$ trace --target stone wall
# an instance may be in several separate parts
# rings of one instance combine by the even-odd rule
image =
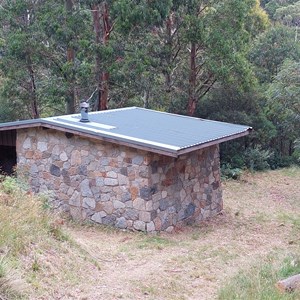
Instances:
[[[122,229],[126,228],[151,232],[160,230],[171,231],[176,227],[181,226],[185,223],[197,222],[214,215],[222,209],[222,197],[220,184],[219,155],[218,146],[214,146],[175,158],[169,157],[114,144],[99,141],[61,132],[34,128],[18,130],[17,141],[18,165],[19,172],[28,172],[31,188],[36,192],[46,192],[51,195],[51,202],[54,207],[69,213],[75,219],[89,219],[97,223],[115,226]]]

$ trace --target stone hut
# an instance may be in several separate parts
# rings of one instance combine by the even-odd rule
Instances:
[[[75,219],[90,220],[96,223],[111,225],[123,229],[134,229],[148,232],[159,231],[170,231],[185,224],[196,223],[215,215],[222,210],[222,194],[220,178],[219,143],[247,135],[251,131],[251,127],[177,115],[134,107],[89,113],[89,122],[81,123],[79,114],[0,124],[0,143],[1,163],[9,160],[8,168],[17,162],[18,171],[28,174],[29,184],[34,192],[44,192],[50,195],[51,203],[54,207],[69,213]]]

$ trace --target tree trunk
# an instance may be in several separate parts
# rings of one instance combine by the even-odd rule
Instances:
[[[170,94],[171,90],[171,74],[170,69],[172,58],[172,17],[170,14],[167,18],[166,23],[166,31],[167,35],[166,40],[166,48],[167,54],[166,61],[167,65],[165,70],[165,74],[166,92],[168,94]]]
[[[32,118],[36,119],[39,118],[39,114],[37,102],[37,94],[36,89],[35,76],[30,57],[27,57],[27,68],[30,78],[30,90],[31,98],[30,105]]]
[[[196,58],[196,52],[197,52],[195,43],[191,43],[190,60],[190,68],[189,83],[189,87],[188,96],[189,94],[187,113],[189,116],[193,116],[195,112],[196,108],[197,101],[196,88],[197,75]]]
[[[149,108],[149,93],[148,89],[146,90],[145,90],[142,98],[143,100],[143,107],[145,108]]]
[[[95,57],[95,78],[97,85],[98,92],[97,95],[97,100],[94,106],[95,111],[100,109],[101,97],[101,93],[100,93],[102,86],[101,81],[102,83],[101,68],[101,58],[98,52],[96,52]],[[101,42],[100,38],[101,34],[100,17],[100,9],[99,4],[95,4],[93,5],[92,6],[92,10],[93,24],[95,36],[95,43],[98,49],[99,46],[100,47]]]
[[[276,287],[282,292],[292,292],[297,289],[299,289],[300,291],[300,274],[299,274],[292,276],[286,279],[279,281],[276,283]]]
[[[108,83],[109,79],[109,74],[107,71],[103,71],[102,74],[101,79],[100,100],[100,101],[98,109],[100,110],[104,110],[108,109],[108,105],[109,85]],[[109,10],[108,6],[106,2],[104,2],[103,5],[102,17],[103,25],[103,44],[104,46],[108,44],[111,31],[112,28],[110,23],[109,16]]]
[[[75,103],[76,93],[74,85],[73,78],[69,78],[69,87],[66,102],[67,102],[66,109],[67,114],[71,114],[75,113]],[[74,65],[75,59],[75,52],[73,48],[70,44],[71,44],[72,38],[68,36],[67,54],[66,52],[67,58],[67,62],[73,65]],[[73,10],[73,4],[72,0],[66,0],[65,4],[66,10],[66,26],[68,26],[68,18],[72,16]]]

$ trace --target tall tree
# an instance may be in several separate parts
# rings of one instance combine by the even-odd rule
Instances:
[[[127,94],[133,99],[141,98],[149,107],[161,108],[175,112],[194,114],[198,103],[210,90],[216,81],[231,81],[245,79],[244,82],[252,80],[251,69],[245,54],[250,41],[255,35],[266,27],[268,21],[267,16],[259,6],[259,1],[218,1],[190,0],[188,1],[173,1],[171,8],[166,17],[152,26],[148,25],[141,36],[136,36],[127,43],[123,40],[119,43],[124,45],[124,52],[120,53],[117,65],[119,73],[123,72],[127,74],[119,84],[122,88],[133,87]],[[119,23],[126,29],[129,22],[126,18],[127,22]],[[131,39],[133,36],[129,29]],[[135,23],[129,19],[131,24]]]
[[[120,76],[120,68],[126,68],[127,62],[132,60],[132,55],[127,53],[134,52],[139,53],[143,44],[143,39],[149,40],[147,35],[155,23],[159,23],[166,17],[171,1],[169,0],[145,2],[141,1],[117,0],[119,1],[98,1],[91,4],[92,10],[95,36],[96,52],[96,63],[97,67],[96,76],[98,79],[99,97],[97,109],[107,109],[111,93],[115,94],[108,86],[119,87],[123,84],[117,80]],[[148,89],[144,89],[143,94],[147,99],[147,93]],[[136,73],[134,69],[123,71]],[[128,73],[122,75],[130,77]],[[122,90],[123,98],[125,93]]]
[[[280,67],[284,60],[288,58],[298,60],[296,59],[300,59],[300,46],[299,42],[295,41],[294,36],[294,30],[284,25],[279,25],[281,24],[272,27],[261,35],[258,38],[253,44],[249,52],[249,57],[251,62],[255,65],[256,69],[256,74],[261,83],[271,82],[273,77],[279,72]]]
[[[65,23],[66,29],[66,42],[67,46],[66,53],[67,62],[70,66],[70,68],[74,68],[75,60],[75,51],[72,44],[74,41],[74,35],[72,30],[68,30],[68,26],[71,21],[72,23],[73,11],[73,0],[65,0],[66,24]],[[75,112],[76,93],[76,89],[74,84],[74,80],[75,79],[71,78],[70,83],[67,94],[66,105],[66,113],[71,114]]]
[[[2,58],[0,62],[0,67],[4,77],[3,84],[3,91],[10,99],[13,105],[20,102],[20,97],[28,110],[25,115],[35,118],[40,117],[39,97],[37,89],[37,75],[36,62],[38,58],[38,50],[39,46],[38,41],[39,34],[35,32],[37,29],[35,25],[36,12],[39,4],[34,1],[21,1],[13,2],[3,3],[0,12],[0,20],[3,27],[1,34],[3,40],[2,47]],[[22,111],[23,107],[18,108]]]
[[[1,48],[2,58],[0,62],[0,66],[3,76],[2,95],[14,105],[20,104],[20,118],[36,118],[42,115],[61,113],[74,113],[80,94],[88,95],[90,91],[89,79],[91,72],[91,66],[89,62],[89,48],[91,34],[88,30],[90,26],[89,13],[82,10],[78,3],[70,0],[50,1],[43,0],[33,1],[18,0],[12,1],[4,0],[0,8],[1,21],[4,26],[0,29],[3,42]]]
[[[272,148],[276,150],[282,155],[286,155],[291,156],[293,151],[293,145],[295,140],[300,138],[300,63],[290,60],[286,60],[282,65],[278,73],[275,77],[273,82],[270,84],[266,93],[268,101],[267,112],[269,119],[275,124],[277,131],[277,136],[273,139]]]
[[[245,56],[248,45],[251,40],[252,33],[263,29],[266,25],[267,19],[263,14],[256,1],[241,1],[229,0],[227,1],[195,1],[191,1],[186,17],[185,34],[186,40],[190,43],[189,52],[190,59],[188,101],[187,112],[190,116],[195,114],[197,104],[209,91],[216,81],[229,81],[239,80],[240,85],[252,79],[251,71]],[[252,21],[255,20],[256,24]]]
[[[107,3],[103,1],[101,10],[102,14],[102,19],[103,33],[102,42],[104,47],[108,45],[112,28],[112,24],[111,24],[109,8]],[[98,109],[100,110],[104,110],[108,109],[109,84],[109,73],[107,70],[103,70],[102,74],[101,75],[101,83],[100,96]]]
[[[299,33],[298,33],[300,25],[300,1],[298,1],[293,4],[288,5],[284,7],[281,7],[277,9],[274,15],[275,20],[280,20],[283,24],[295,28],[295,37],[294,39],[296,43],[299,39]]]
[[[280,69],[280,70],[269,87],[268,92],[269,100],[274,103],[279,103],[284,107],[288,109],[296,115],[300,126],[300,65],[299,61],[285,60]]]

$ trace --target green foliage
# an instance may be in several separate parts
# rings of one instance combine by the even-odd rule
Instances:
[[[3,191],[8,194],[12,194],[18,192],[20,189],[20,187],[16,179],[12,177],[6,176],[2,182],[1,181],[1,186]]]
[[[267,12],[272,19],[274,19],[274,15],[275,15],[278,9],[281,9],[288,6],[293,4],[299,1],[297,0],[265,0],[267,1],[263,1],[265,5],[264,5]]]
[[[294,143],[294,149],[295,151],[293,153],[293,157],[296,161],[296,162],[300,164],[300,139],[296,139]]]
[[[245,165],[251,170],[256,170],[260,171],[265,170],[270,168],[268,161],[274,155],[269,150],[265,150],[261,149],[258,145],[254,148],[248,148],[245,152],[244,157],[245,161]]]
[[[225,165],[224,169],[228,172],[232,169],[241,169],[245,167],[251,167],[255,170],[263,169],[268,167],[268,160],[271,158],[263,156],[268,153],[258,151],[262,146],[267,150],[270,143],[277,133],[274,125],[270,122],[262,111],[262,106],[266,105],[263,97],[253,89],[247,93],[242,92],[231,86],[227,85],[214,90],[201,104],[198,111],[199,116],[227,122],[231,122],[239,124],[246,124],[254,128],[253,133],[247,138],[240,139],[236,141],[231,141],[227,143],[221,144],[221,162]],[[229,169],[225,166],[229,164]]]
[[[85,62],[89,56],[84,45],[90,44],[91,40],[87,41],[92,35],[90,31],[90,15],[80,11],[78,6],[74,5],[74,14],[65,18],[66,13],[63,1],[54,2],[46,1],[30,1],[20,0],[16,2],[3,1],[0,11],[0,17],[1,23],[7,26],[1,30],[1,35],[4,41],[0,50],[4,54],[0,62],[0,69],[4,78],[1,93],[7,107],[15,107],[16,111],[6,109],[5,113],[10,113],[7,117],[11,120],[33,118],[37,117],[64,113],[70,90],[74,89],[76,84],[78,95],[87,92],[81,90],[83,85],[85,89],[89,89],[87,78],[91,76],[91,65]],[[67,48],[71,46],[79,59],[73,66],[66,59]]]
[[[115,66],[116,73],[112,71],[112,85],[120,87],[113,92],[113,103],[124,103],[124,100],[117,100],[115,91],[120,91],[120,95],[124,95],[133,99],[140,99],[139,104],[148,107],[157,108],[180,113],[185,113],[192,84],[189,79],[190,74],[191,44],[196,44],[196,53],[195,63],[198,70],[195,81],[195,95],[197,103],[207,93],[215,81],[235,83],[242,90],[252,85],[255,81],[254,75],[246,58],[245,53],[248,44],[254,36],[266,26],[267,17],[254,0],[244,1],[201,1],[191,0],[183,2],[174,2],[168,18],[158,26],[145,28],[137,34],[132,31],[128,37],[128,41],[124,41],[124,35],[119,36],[123,39],[118,43],[124,46],[124,51],[120,52],[118,62]]]
[[[221,174],[222,178],[229,179],[239,180],[243,172],[243,170],[239,168],[235,167],[233,168],[230,163],[226,163],[221,166]]]
[[[300,126],[300,107],[299,96],[300,91],[299,84],[300,80],[299,63],[290,60],[286,60],[281,67],[279,73],[275,76],[266,93],[268,99],[266,112],[269,118],[276,126],[277,132],[277,136],[273,141],[273,148],[282,156],[291,156],[293,152],[293,142],[299,138]]]
[[[250,60],[255,66],[256,74],[258,78],[262,83],[271,81],[274,75],[278,74],[281,64],[288,58],[298,60],[300,59],[300,50],[299,43],[295,39],[295,34],[294,30],[286,26],[282,25],[277,25],[272,27],[267,31],[260,35],[253,45],[250,51],[249,56]]]
[[[269,159],[268,158],[268,162],[269,164],[271,169],[275,169],[289,167],[293,165],[297,164],[297,157],[296,153],[291,156],[285,155],[280,155],[282,154],[276,151],[273,156]]]
[[[136,30],[138,26],[140,28],[149,26],[160,25],[169,13],[172,2],[171,0],[156,0],[147,2],[145,1],[140,1],[120,0],[114,2],[111,8],[112,18],[116,20],[116,26],[118,31],[127,34],[132,30]]]
[[[290,114],[294,114],[298,117],[300,117],[300,63],[296,61],[289,60],[285,60],[280,69],[280,70],[270,85],[268,90],[267,95],[271,104],[275,105],[279,105],[285,109],[285,111],[290,112]]]
[[[298,1],[293,4],[278,8],[275,13],[274,15],[274,19],[279,20],[284,24],[288,26],[299,26],[300,18],[300,1]],[[294,37],[297,39],[297,36]]]

